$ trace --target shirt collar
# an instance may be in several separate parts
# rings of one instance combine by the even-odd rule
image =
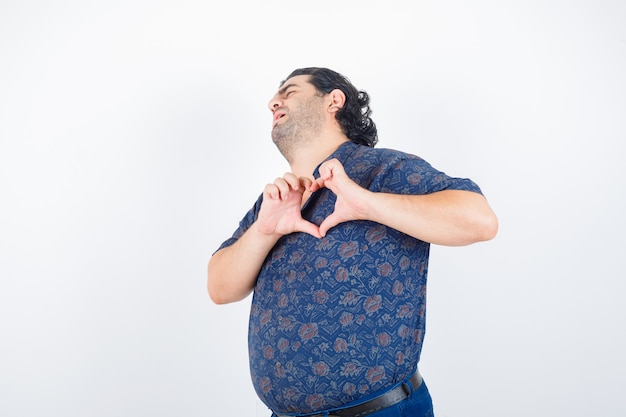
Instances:
[[[314,178],[319,178],[319,167],[325,162],[331,159],[337,159],[345,166],[347,161],[350,156],[358,147],[363,146],[348,140],[340,145],[337,149],[316,167],[313,173]]]

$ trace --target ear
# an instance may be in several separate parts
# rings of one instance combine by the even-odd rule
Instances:
[[[338,112],[344,105],[346,101],[345,93],[339,89],[333,89],[328,95],[329,100],[328,111],[332,113]]]

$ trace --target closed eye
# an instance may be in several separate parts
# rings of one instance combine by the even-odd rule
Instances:
[[[285,86],[278,91],[279,95],[286,97],[297,90],[294,88],[297,87],[296,84],[295,84],[292,83]]]

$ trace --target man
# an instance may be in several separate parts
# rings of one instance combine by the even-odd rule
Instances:
[[[220,304],[241,300],[254,291],[249,324],[249,349],[251,376],[257,394],[276,416],[432,416],[432,400],[417,368],[424,335],[426,280],[430,243],[445,245],[465,245],[494,238],[497,231],[497,219],[477,185],[470,180],[449,177],[416,156],[389,149],[373,149],[378,139],[366,92],[357,90],[344,76],[326,68],[303,68],[291,73],[268,104],[273,116],[272,138],[292,170],[265,187],[253,208],[246,214],[235,233],[212,256],[208,266],[208,291],[213,302]]]

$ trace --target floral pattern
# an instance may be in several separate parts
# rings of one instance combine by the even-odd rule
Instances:
[[[340,223],[321,240],[300,232],[283,237],[269,254],[258,277],[252,302],[249,326],[249,353],[252,382],[261,400],[273,411],[288,413],[308,413],[339,406],[384,388],[410,376],[418,365],[425,329],[426,283],[429,252],[429,244],[382,225],[366,221]],[[435,169],[420,157],[388,149],[376,149],[346,142],[330,157],[339,159],[350,177],[362,186],[374,191],[404,194],[425,194],[447,189],[458,189],[480,192],[478,186],[469,179],[452,178]],[[313,194],[302,210],[303,216],[317,225],[334,210],[335,196],[329,189],[322,189]],[[262,200],[260,196],[234,234],[221,247],[234,243],[255,220]]]

